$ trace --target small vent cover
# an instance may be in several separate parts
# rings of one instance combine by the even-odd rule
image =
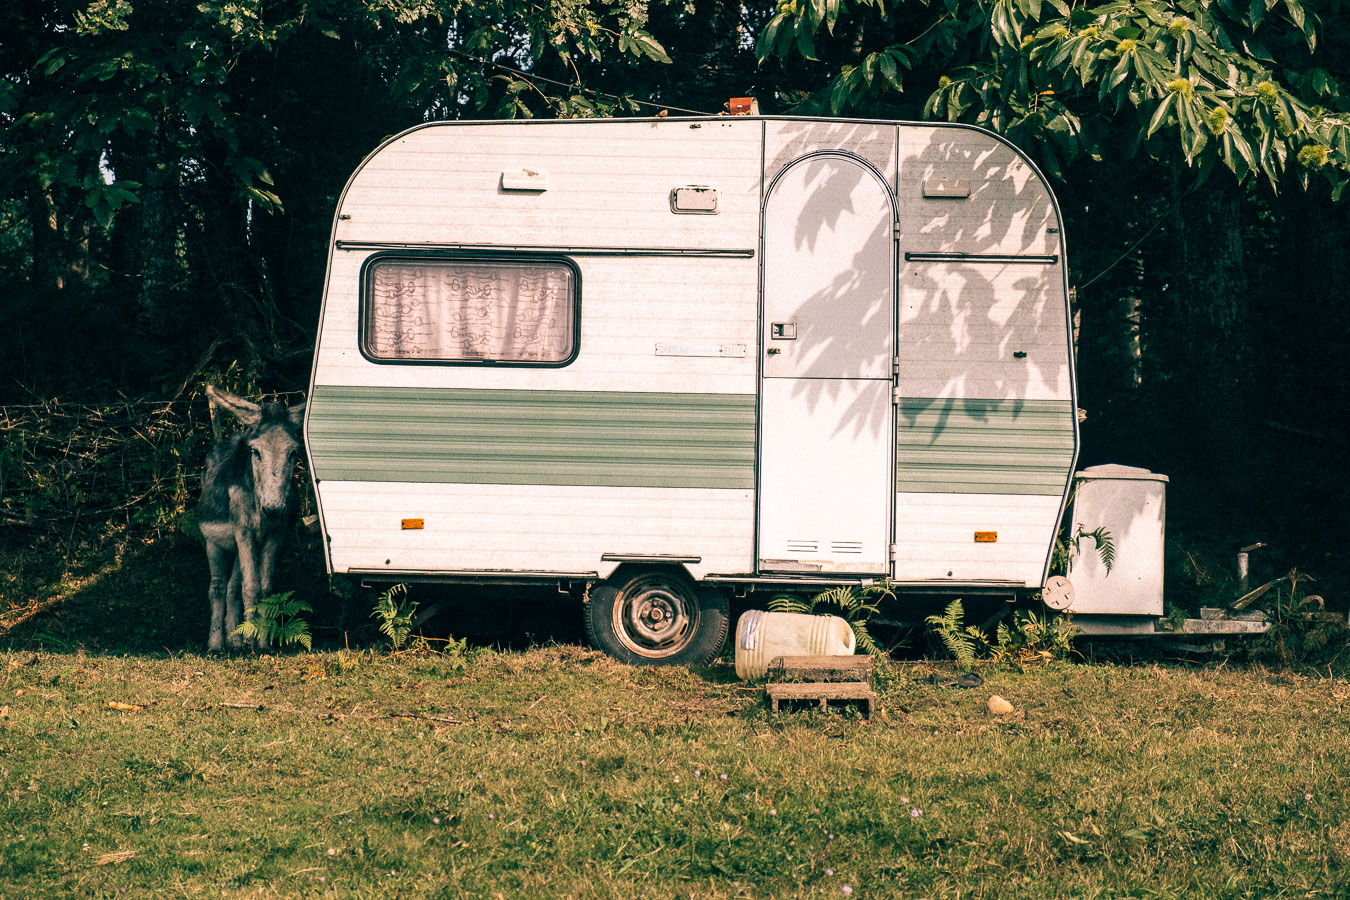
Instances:
[[[695,214],[710,215],[717,214],[719,209],[718,203],[719,195],[715,188],[704,186],[685,186],[672,189],[670,193],[670,207],[672,212],[679,214]]]

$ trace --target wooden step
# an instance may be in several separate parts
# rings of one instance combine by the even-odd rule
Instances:
[[[813,682],[771,683],[766,686],[766,692],[770,700],[774,712],[779,712],[781,701],[804,701],[817,702],[822,710],[826,710],[830,701],[862,704],[867,718],[871,717],[876,696],[867,682]]]
[[[781,681],[788,680],[822,682],[870,682],[874,665],[873,657],[869,655],[853,655],[845,656],[836,655],[832,656],[795,656],[777,657],[771,660],[767,671],[770,681]]]

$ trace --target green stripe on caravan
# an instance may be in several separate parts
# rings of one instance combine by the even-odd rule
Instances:
[[[897,450],[897,491],[903,493],[984,493],[1038,495],[1058,495],[1064,492],[1072,464],[1076,412],[1069,401],[905,398],[900,405]]]
[[[321,480],[421,483],[473,483],[688,488],[753,489],[755,481],[755,395],[315,386],[310,402],[308,439],[317,477]]]

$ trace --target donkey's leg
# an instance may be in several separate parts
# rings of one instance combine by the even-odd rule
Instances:
[[[230,584],[230,573],[233,561],[228,551],[208,539],[206,546],[210,576],[209,591],[210,621],[208,637],[208,651],[219,651],[223,649],[225,635],[227,598]]]
[[[239,547],[238,560],[243,621],[258,624],[255,614],[255,608],[260,595],[258,547],[253,542],[251,534],[245,529],[236,529],[237,542]],[[250,645],[256,647],[258,641],[250,641]]]
[[[240,565],[236,554],[232,561],[231,572],[228,584],[226,598],[225,631],[230,647],[234,649],[242,649],[245,645],[244,638],[235,633],[242,622],[241,583]]]

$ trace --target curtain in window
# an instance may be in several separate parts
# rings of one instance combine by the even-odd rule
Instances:
[[[573,354],[575,282],[571,268],[560,263],[539,261],[389,259],[375,262],[368,274],[366,305],[366,349],[375,358],[396,360],[564,362]]]

